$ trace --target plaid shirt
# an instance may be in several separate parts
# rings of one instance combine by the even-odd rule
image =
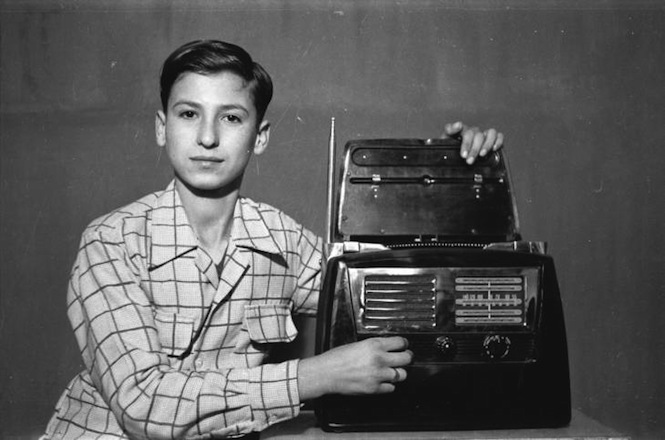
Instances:
[[[235,207],[231,238],[220,270],[199,245],[172,181],[169,187],[94,221],[84,232],[68,289],[68,313],[87,368],[70,383],[60,399],[46,433],[46,438],[159,438],[208,438],[243,435],[296,416],[300,407],[297,383],[298,360],[266,365],[271,345],[292,341],[297,333],[290,314],[315,312],[320,281],[321,240],[275,208],[240,197]]]

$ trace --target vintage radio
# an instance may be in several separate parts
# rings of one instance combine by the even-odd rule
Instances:
[[[403,139],[363,140],[347,142],[339,184],[334,184],[334,119],[331,129],[328,205],[328,245],[318,320],[316,347],[317,354],[341,345],[376,336],[399,335],[406,337],[415,356],[406,381],[397,384],[395,393],[372,396],[327,396],[316,403],[316,416],[322,428],[329,431],[398,430],[441,430],[543,427],[556,427],[568,424],[571,416],[567,348],[561,301],[552,257],[545,255],[545,243],[523,241],[520,236],[516,208],[503,152],[492,152],[469,167],[459,155],[459,141]]]

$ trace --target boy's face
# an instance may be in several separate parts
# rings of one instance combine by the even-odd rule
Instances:
[[[158,111],[156,119],[156,136],[158,145],[165,148],[178,180],[194,190],[203,191],[231,190],[239,188],[244,171],[252,154],[261,154],[267,146],[270,126],[266,120],[257,125],[257,114],[249,87],[242,78],[230,71],[207,75],[188,72],[181,75],[172,87],[166,112]]]

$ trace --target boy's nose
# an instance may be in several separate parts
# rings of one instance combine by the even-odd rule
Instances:
[[[213,121],[203,121],[199,127],[197,143],[205,148],[216,148],[219,144],[219,136],[215,125]]]

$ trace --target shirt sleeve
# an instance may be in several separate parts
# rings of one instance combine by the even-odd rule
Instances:
[[[169,360],[161,348],[149,296],[140,286],[140,269],[126,252],[121,239],[115,239],[96,230],[84,234],[71,278],[68,293],[68,314],[83,356],[84,362],[93,382],[121,426],[133,438],[193,438],[210,435],[235,436],[262,430],[269,425],[297,416],[300,405],[297,384],[298,360],[258,367],[222,370],[194,371],[170,366]]]
[[[299,270],[297,276],[297,287],[294,296],[294,312],[306,315],[315,315],[317,310],[321,283],[322,253],[322,239],[310,231],[301,227],[297,247],[297,253],[299,257]]]

